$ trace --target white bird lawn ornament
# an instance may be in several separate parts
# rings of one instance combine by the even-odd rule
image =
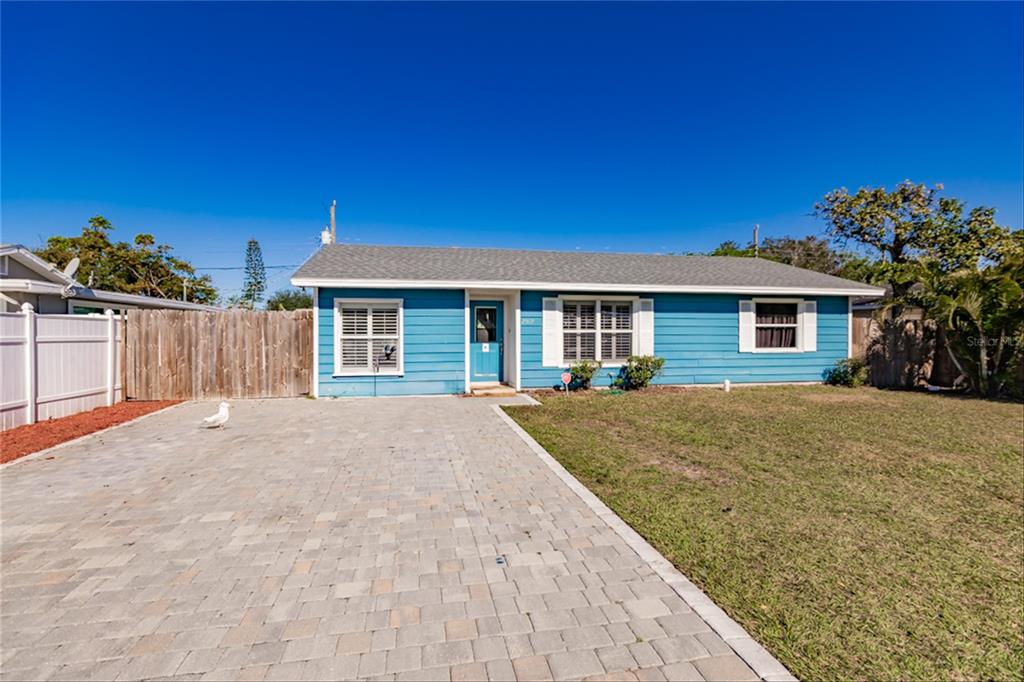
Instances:
[[[204,418],[201,423],[201,427],[206,428],[221,428],[226,424],[229,418],[229,403],[221,401],[218,412],[214,415]]]

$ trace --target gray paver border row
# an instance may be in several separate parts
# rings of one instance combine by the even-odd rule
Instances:
[[[0,464],[0,471],[12,466],[32,460],[77,443],[91,437],[101,435],[116,429],[134,424],[147,418],[185,405],[196,401],[186,400],[139,416],[127,421],[115,424],[107,427],[52,446],[48,448],[17,458],[9,462]]]
[[[761,679],[770,682],[795,681],[795,677],[771,654],[718,606],[699,588],[690,581],[650,544],[578,480],[502,409],[500,405],[493,406],[495,412],[553,472],[561,480],[593,511],[633,549],[686,603],[697,614],[746,662]]]
[[[528,393],[519,393],[518,395],[528,404],[538,406],[542,404],[533,396]]]

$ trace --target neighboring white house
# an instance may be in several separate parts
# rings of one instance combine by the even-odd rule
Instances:
[[[93,289],[79,283],[55,266],[41,259],[24,246],[16,244],[0,244],[0,312],[20,312],[23,303],[30,303],[38,314],[66,314],[78,312],[101,312],[105,309],[156,308],[187,310],[216,310],[214,307],[183,301]]]

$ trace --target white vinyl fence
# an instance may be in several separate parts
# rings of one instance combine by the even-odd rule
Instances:
[[[121,317],[108,310],[105,315],[38,315],[27,302],[20,313],[0,313],[0,430],[114,404],[122,398],[120,344],[122,332]]]

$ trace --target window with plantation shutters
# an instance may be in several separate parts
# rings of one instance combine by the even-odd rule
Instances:
[[[597,336],[596,311],[596,301],[564,301],[562,318],[563,326],[563,353],[565,362],[574,362],[580,360],[596,360]]]
[[[340,367],[353,369],[355,368],[364,369],[368,366],[368,325],[369,309],[350,307],[341,309],[340,342],[341,347],[340,354]]]
[[[623,362],[634,353],[634,342],[633,301],[574,300],[562,299],[563,362],[568,365],[581,360],[596,360],[606,364]]]
[[[355,301],[338,299],[335,314],[337,336],[336,341],[335,375],[385,374],[400,374],[402,369],[401,359],[402,341],[401,301]]]
[[[601,360],[607,362],[625,361],[632,354],[632,342],[633,338],[632,325],[633,310],[630,302],[602,302],[600,311],[601,345]]]

